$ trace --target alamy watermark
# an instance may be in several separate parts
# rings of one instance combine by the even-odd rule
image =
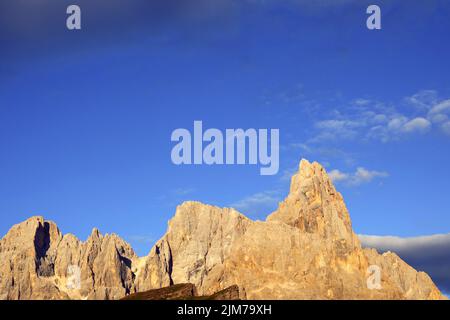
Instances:
[[[367,269],[368,278],[366,280],[367,288],[371,290],[377,290],[382,289],[381,282],[381,268],[377,265],[370,265]]]
[[[69,265],[67,268],[67,273],[66,288],[69,290],[79,290],[81,287],[81,270],[79,266],[75,265]]]
[[[232,165],[236,164],[241,165],[246,164],[255,165],[259,164],[261,166],[260,171],[260,175],[274,175],[278,173],[279,167],[279,129],[230,129],[226,129],[224,134],[220,129],[211,128],[203,131],[203,125],[202,121],[194,121],[193,134],[188,129],[180,128],[173,131],[171,137],[171,141],[178,143],[172,148],[171,157],[172,162],[177,165],[205,164],[210,165]]]
[[[371,5],[367,8],[366,13],[371,15],[366,19],[366,25],[369,30],[380,30],[381,28],[381,8],[377,5]]]
[[[69,15],[66,20],[66,26],[68,30],[80,30],[81,28],[81,8],[77,5],[71,5],[67,7],[66,13]]]

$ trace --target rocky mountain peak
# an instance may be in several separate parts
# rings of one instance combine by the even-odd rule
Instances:
[[[62,236],[56,224],[50,221],[46,221],[42,216],[34,216],[21,223],[14,225],[8,232],[2,240],[3,248],[10,248],[25,247],[30,249],[34,257],[40,257],[44,255],[46,251],[50,249],[50,247],[54,247],[61,241]]]
[[[307,159],[302,159],[299,164],[299,168],[298,172],[293,175],[291,179],[290,192],[289,194],[293,197],[304,195],[310,192],[318,190],[321,192],[333,195],[336,191],[324,167],[317,162],[310,163]]]
[[[335,188],[325,169],[319,163],[315,162],[311,163],[304,159],[299,163],[299,171],[292,176],[289,195],[280,203],[278,208],[275,212],[268,216],[267,221],[281,221],[299,229],[303,232],[317,234],[332,241],[335,240],[350,247],[359,246],[359,242],[352,229],[350,217],[342,196]]]
[[[130,246],[125,241],[114,235],[102,236],[96,227],[86,242],[81,242],[72,234],[62,235],[55,223],[38,216],[29,219],[12,227],[8,233],[0,241],[0,299],[117,299],[123,297],[126,293],[134,291],[132,268],[132,261],[137,258]],[[79,275],[79,281],[75,283],[69,282]]]

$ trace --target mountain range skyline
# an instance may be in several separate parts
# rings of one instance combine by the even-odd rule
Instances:
[[[319,163],[302,160],[297,173],[292,176],[289,193],[274,212],[263,221],[254,221],[232,208],[222,208],[190,200],[178,206],[174,216],[169,221],[166,233],[152,247],[147,256],[139,257],[128,243],[115,234],[103,234],[95,227],[86,241],[82,242],[72,234],[63,234],[55,223],[40,217],[33,217],[13,226],[0,241],[0,299],[39,299],[116,300],[135,293],[153,296],[157,290],[174,285],[189,284],[197,296],[209,296],[227,292],[236,298],[245,299],[422,299],[440,300],[446,299],[426,272],[414,269],[393,252],[377,252],[371,245],[364,249],[352,228],[351,218],[341,195],[335,188],[325,169]]]
[[[373,248],[377,249],[379,253],[393,252],[397,254],[404,260],[419,271],[424,271],[430,274],[444,295],[448,296],[450,280],[448,270],[448,248],[450,245],[450,234],[445,234],[417,237],[403,238],[392,236],[383,236],[365,235],[357,234],[363,248]],[[153,248],[158,242],[153,239],[135,239],[133,240],[143,242],[147,244],[147,250],[143,252],[135,251],[139,258],[143,259],[151,252],[150,248]],[[102,236],[98,229],[94,227],[86,241],[90,241],[90,238],[94,235]],[[27,220],[49,221],[40,216],[28,218]],[[107,238],[111,236],[115,237],[120,235],[114,232],[110,233],[106,232],[103,236]],[[188,206],[191,201],[186,201],[177,206],[177,210],[187,204]],[[291,185],[296,184],[295,180],[291,180]],[[309,163],[306,159],[300,162]],[[48,222],[55,225],[53,221]],[[228,208],[232,211],[236,209]]]

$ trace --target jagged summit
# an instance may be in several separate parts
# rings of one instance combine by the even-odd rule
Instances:
[[[378,254],[374,249],[362,249],[351,227],[351,220],[341,194],[337,192],[325,170],[320,164],[301,160],[298,173],[292,177],[289,195],[279,205],[278,209],[264,221],[253,221],[231,208],[221,208],[197,202],[186,202],[178,206],[174,216],[169,222],[166,234],[155,244],[146,257],[138,258],[128,244],[115,234],[102,236],[96,228],[84,243],[71,234],[62,236],[55,224],[40,217],[33,217],[13,227],[0,242],[0,299],[117,299],[131,293],[166,287],[173,284],[192,283],[200,295],[209,295],[234,285],[239,286],[240,299],[438,299],[444,298],[427,274],[415,270],[393,253]],[[368,267],[377,265],[381,271],[380,288],[375,290],[367,287]],[[79,289],[68,286],[74,268],[79,270],[81,281]]]
[[[72,234],[62,235],[55,223],[46,220],[41,216],[36,216],[12,227],[0,242],[0,299],[117,299],[134,290],[130,261],[137,258],[131,247],[124,241],[115,235],[108,235],[102,236],[96,227],[86,241],[82,242]],[[80,287],[71,289],[70,280],[79,271],[81,278]]]
[[[318,234],[322,237],[334,240],[340,240],[351,246],[359,246],[359,241],[354,233],[352,229],[350,217],[342,196],[335,188],[325,169],[319,163],[315,162],[311,163],[302,158],[299,165],[299,170],[291,179],[290,191],[288,195],[275,212],[268,216],[267,221],[281,221],[308,233],[314,233]]]
[[[298,172],[291,177],[290,194],[294,195],[299,192],[300,186],[302,184],[302,180],[309,179],[313,177],[317,177],[318,182],[322,183],[327,186],[328,190],[332,192],[336,192],[336,191],[323,166],[317,162],[312,162],[312,163],[305,159],[301,159]]]

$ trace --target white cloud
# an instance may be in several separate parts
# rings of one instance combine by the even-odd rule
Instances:
[[[330,179],[335,183],[343,183],[349,186],[357,186],[362,184],[371,182],[374,178],[384,178],[389,176],[388,173],[379,171],[372,170],[368,170],[362,167],[358,167],[354,173],[346,173],[336,169],[330,171],[329,174]]]
[[[447,134],[450,135],[450,121],[448,121],[444,123],[441,126],[442,130]]]
[[[372,101],[368,99],[360,98],[353,100],[353,104],[355,104],[357,106],[364,106],[370,104]]]
[[[281,193],[278,191],[267,191],[263,192],[259,192],[244,198],[236,202],[231,204],[230,206],[245,214],[249,214],[255,216],[260,217],[264,216],[276,208],[276,206],[281,199]]]
[[[403,125],[402,130],[409,133],[416,132],[425,132],[430,129],[431,125],[430,121],[426,119],[421,117],[418,117],[414,119],[407,122]]]
[[[422,90],[415,94],[400,101],[399,106],[404,106],[401,109],[391,104],[362,98],[353,100],[338,109],[333,110],[325,119],[318,119],[314,124],[315,133],[313,137],[307,142],[312,143],[318,143],[347,140],[353,140],[357,139],[362,141],[375,140],[386,142],[399,140],[409,135],[418,134],[425,134],[435,127],[446,133],[450,132],[446,123],[450,120],[450,99],[444,100],[438,98],[438,93],[434,90]],[[410,106],[415,108],[405,108],[405,105]]]
[[[141,243],[146,244],[155,242],[155,238],[153,236],[145,235],[132,235],[127,238],[131,241],[129,242]]]
[[[389,251],[400,252],[414,250],[423,250],[427,247],[431,246],[446,245],[450,250],[450,233],[448,234],[437,234],[433,235],[404,238],[396,236],[387,236],[365,235],[358,235],[364,247],[378,248],[382,252]]]
[[[292,150],[297,149],[302,152],[302,156],[306,155],[314,157],[318,161],[324,166],[327,167],[326,163],[331,159],[337,159],[344,162],[350,166],[354,165],[355,163],[354,155],[343,150],[339,148],[326,146],[322,147],[315,146],[310,144],[302,143],[292,143],[287,145],[287,149]],[[298,168],[291,168],[290,171],[298,170]]]
[[[403,115],[398,114],[387,117],[389,120],[386,124],[382,124],[371,127],[367,133],[367,137],[374,139],[378,139],[384,142],[392,141],[393,140],[397,140],[406,134],[425,133],[431,129],[431,122],[425,118],[421,117],[418,117],[411,119]]]
[[[436,104],[437,100],[437,91],[433,90],[421,90],[413,95],[404,99],[406,103],[414,107],[419,110],[427,110],[431,108],[432,106]]]
[[[445,114],[437,113],[439,114],[430,114],[429,117],[430,121],[434,123],[442,123],[447,121],[448,120],[448,116]]]
[[[440,289],[446,292],[450,292],[450,233],[448,234],[439,234],[424,236],[404,238],[393,236],[380,236],[358,235],[363,247],[376,249],[380,252],[384,252],[389,251],[394,252],[417,270],[427,272]]]
[[[351,184],[358,185],[363,183],[367,183],[371,181],[375,178],[383,178],[388,177],[388,173],[384,172],[376,171],[372,170],[368,170],[362,167],[358,167],[356,171],[351,180],[350,181]]]
[[[438,103],[431,108],[428,114],[428,118],[434,123],[438,125],[443,132],[447,134],[450,134],[450,123],[449,119],[450,109],[450,99],[448,99]]]
[[[288,169],[285,169],[282,173],[280,177],[280,181],[290,181],[292,176],[298,171],[298,166],[293,167]]]
[[[336,182],[345,181],[349,179],[349,174],[345,173],[342,172],[336,169],[333,170],[328,173],[328,174],[331,180],[336,183]]]
[[[400,116],[396,116],[390,120],[387,124],[387,129],[391,131],[400,131],[404,125],[408,122],[408,118],[402,115],[398,115]]]
[[[377,114],[373,116],[373,119],[374,123],[378,123],[379,124],[387,122],[388,118],[385,114]]]
[[[446,113],[450,111],[450,99],[446,100],[445,100],[433,106],[430,111],[429,114],[433,115],[437,114]]]
[[[317,135],[308,142],[319,142],[335,140],[345,140],[352,139],[358,136],[358,129],[364,126],[364,123],[349,119],[329,119],[325,120],[322,120],[315,123],[315,127],[318,131]]]
[[[329,130],[348,130],[352,128],[356,128],[361,126],[361,124],[356,121],[346,120],[339,120],[331,119],[333,120],[328,120],[320,121],[316,123],[316,127],[320,129]]]

